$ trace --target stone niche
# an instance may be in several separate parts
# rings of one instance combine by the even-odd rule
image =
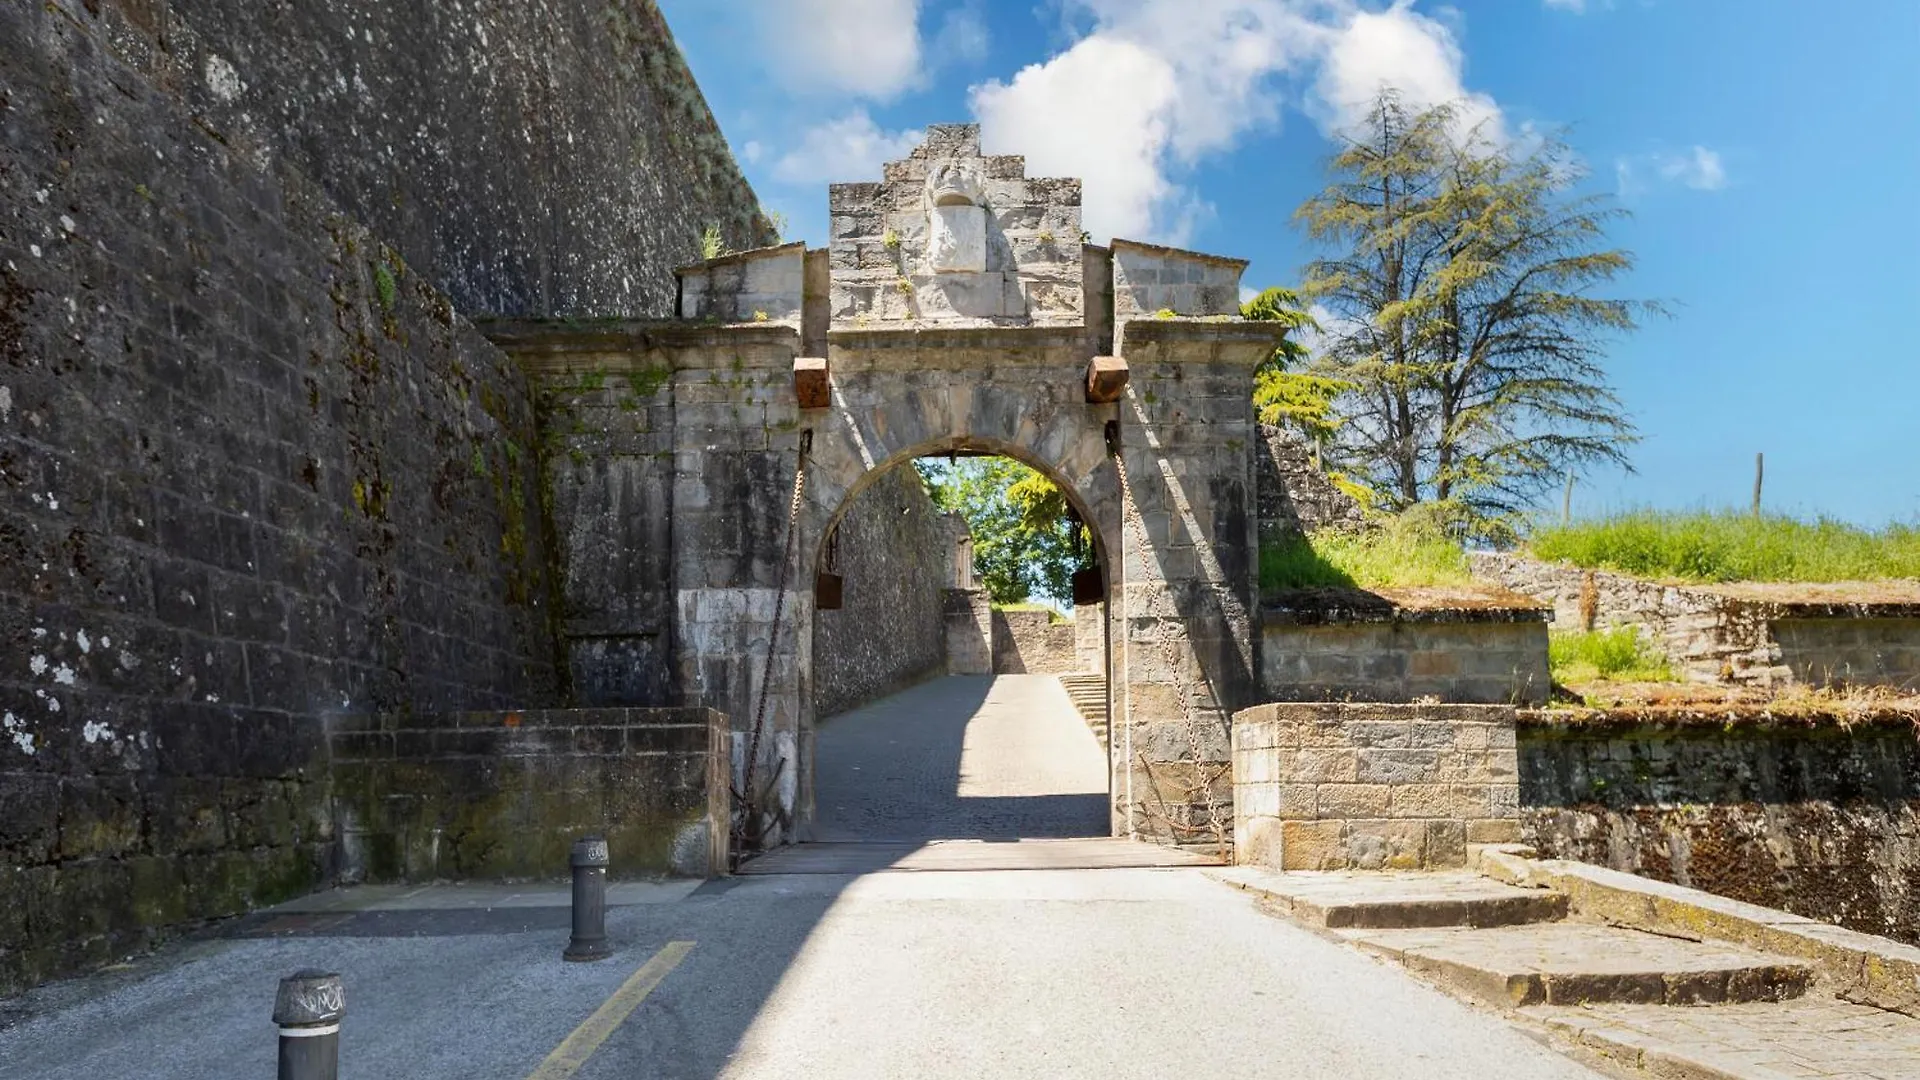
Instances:
[[[1027,178],[1022,156],[982,154],[978,125],[933,125],[925,142],[902,160],[886,163],[882,182],[831,185],[831,320],[835,329],[879,328],[913,323],[952,326],[1031,325],[1079,326],[1084,321],[1080,189],[1078,179]]]

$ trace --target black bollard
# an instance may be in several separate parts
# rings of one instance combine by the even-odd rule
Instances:
[[[591,835],[572,844],[570,859],[572,875],[572,939],[562,955],[567,961],[595,961],[611,955],[605,932],[607,874],[610,858],[606,839]]]
[[[337,1080],[339,1055],[339,1031],[344,1012],[344,985],[338,975],[309,969],[299,971],[280,981],[272,1020],[279,1027],[278,1080]]]

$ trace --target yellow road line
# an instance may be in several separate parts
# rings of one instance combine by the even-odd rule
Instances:
[[[696,943],[689,941],[675,941],[667,944],[638,969],[588,1018],[577,1027],[529,1076],[526,1080],[567,1080],[589,1059],[611,1034],[691,951]]]

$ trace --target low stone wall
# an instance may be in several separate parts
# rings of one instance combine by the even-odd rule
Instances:
[[[1354,589],[1355,601],[1329,595],[1337,590],[1314,590],[1278,595],[1262,610],[1261,666],[1262,688],[1268,698],[1285,701],[1362,701],[1407,702],[1426,697],[1449,703],[1544,704],[1550,691],[1545,610],[1526,607],[1406,607]]]
[[[718,710],[629,708],[462,713],[428,717],[364,717],[350,720],[331,734],[334,806],[343,879],[369,881],[556,878],[567,875],[569,845],[582,834],[599,833],[609,840],[615,878],[669,874],[708,876],[725,871],[729,820],[727,720]]]
[[[1732,717],[1721,710],[1708,714],[1522,712],[1518,744],[1522,834],[1542,855],[1595,863],[1911,943],[1920,943],[1920,741],[1911,715],[1782,719],[1751,711]]]
[[[1233,716],[1232,753],[1235,818],[1234,861],[1291,870],[1440,868],[1466,865],[1468,843],[1508,843],[1518,835],[1514,708],[1497,706],[1280,703],[1243,710]]]
[[[1652,582],[1622,574],[1545,562],[1517,553],[1475,553],[1470,556],[1474,574],[1553,606],[1555,624],[1568,630],[1633,625],[1689,681],[1774,687],[1795,684],[1822,686],[1882,686],[1908,690],[1920,688],[1920,599],[1888,599],[1912,589],[1871,583],[1700,586]]]
[[[1920,618],[1843,618],[1789,617],[1771,620],[1769,627],[1782,664],[1788,671],[1793,682],[1815,686],[1882,686],[1905,692],[1920,692]]]
[[[1054,621],[1052,613],[1042,610],[995,610],[991,613],[993,670],[997,674],[1067,674],[1094,669],[1083,668],[1078,655],[1075,623],[1071,621]]]

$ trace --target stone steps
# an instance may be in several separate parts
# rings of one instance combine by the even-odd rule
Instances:
[[[1105,676],[1095,674],[1070,674],[1057,676],[1077,710],[1093,732],[1103,750],[1107,750],[1109,743],[1109,727],[1106,707],[1107,689]]]
[[[1255,893],[1269,910],[1322,929],[1396,929],[1450,927],[1491,927],[1557,921],[1567,913],[1567,898],[1556,892],[1510,886],[1473,873],[1319,872],[1296,871],[1277,875],[1245,866],[1210,873],[1217,879]]]
[[[1920,1075],[1920,1019],[1835,1000],[1820,960],[1751,947],[1751,936],[1710,941],[1689,933],[1635,929],[1587,910],[1592,899],[1575,890],[1540,887],[1511,872],[1499,880],[1470,872],[1281,872],[1250,865],[1207,870],[1208,875],[1258,896],[1261,908],[1400,964],[1446,992],[1503,1010],[1562,1050],[1611,1076],[1668,1080],[1778,1080],[1816,1075],[1882,1080]],[[1639,888],[1650,895],[1675,888],[1646,881]]]
[[[1820,1076],[1858,1080],[1896,1080],[1920,1075],[1920,1019],[1822,995],[1782,1003],[1730,1004],[1708,1009],[1674,1009],[1651,1005],[1591,1005],[1569,1008],[1543,1006],[1522,1010],[1522,1015],[1540,1024],[1554,1041],[1571,1045],[1574,1055],[1627,1076],[1682,1080],[1792,1080]]]
[[[1570,1006],[1601,1003],[1685,1006],[1749,1002],[1775,1002],[1801,997],[1815,973],[1805,962],[1726,945],[1701,943],[1601,925],[1563,922],[1478,929],[1446,928],[1341,931],[1340,936],[1474,1000],[1506,1009],[1537,1005]]]

